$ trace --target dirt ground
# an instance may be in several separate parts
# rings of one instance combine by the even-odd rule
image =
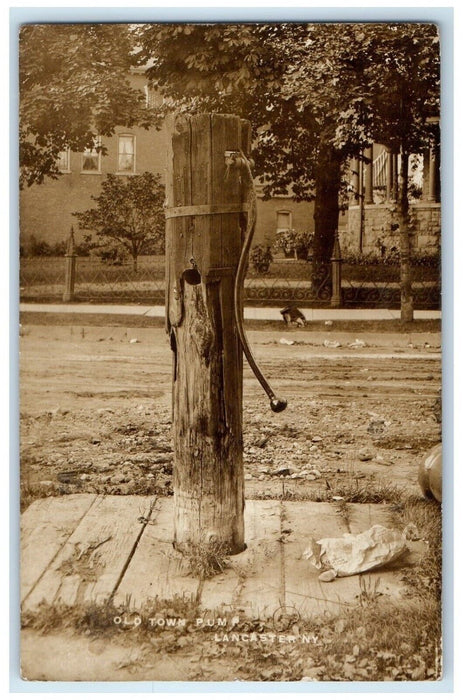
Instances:
[[[441,439],[439,388],[441,384],[440,336],[434,327],[403,333],[354,328],[330,326],[296,330],[276,324],[248,332],[254,354],[278,395],[286,398],[289,406],[282,414],[271,413],[267,398],[246,364],[244,374],[244,446],[246,497],[252,499],[276,498],[327,501],[337,498],[366,503],[395,502],[398,494],[419,496],[417,468],[427,450]],[[171,400],[171,352],[163,329],[158,322],[151,327],[137,327],[96,319],[68,320],[64,326],[31,314],[22,319],[20,338],[20,412],[21,504],[23,509],[38,497],[84,492],[114,494],[172,495]],[[178,640],[176,651],[151,661],[164,669],[166,680],[177,672],[178,665],[193,664],[189,679],[198,680],[246,678],[247,671],[259,663],[259,680],[324,679],[363,678],[376,679],[426,679],[421,651],[411,670],[383,671],[380,664],[397,664],[398,655],[390,662],[372,652],[373,660],[351,672],[353,654],[336,655],[318,676],[305,659],[295,673],[293,656],[248,658],[245,667],[239,665],[239,648],[235,666],[229,659],[195,657],[196,640],[186,657]],[[127,662],[127,642],[75,636],[71,630],[42,632],[32,627],[22,632],[23,649],[44,648],[45,657],[52,660],[54,645],[82,658],[92,678],[122,680],[153,678],[153,665],[144,668],[151,653],[148,648],[141,661]],[[47,678],[47,664],[38,657],[37,678]],[[353,640],[365,624],[357,622]],[[382,623],[373,621],[374,629],[382,629]]]
[[[367,491],[372,480],[417,492],[416,471],[423,454],[440,439],[439,407],[440,371],[440,339],[437,333],[419,333],[404,336],[397,333],[351,333],[330,328],[329,332],[279,329],[248,332],[257,359],[278,393],[288,399],[288,408],[279,415],[269,410],[268,400],[249,369],[244,367],[244,436],[247,497],[266,498],[285,493],[286,497],[325,499],[343,489],[354,488]],[[170,494],[172,477],[171,424],[171,353],[163,329],[80,325],[44,326],[27,323],[21,327],[20,387],[21,477],[23,506],[40,496],[81,492],[120,494]],[[325,347],[324,341],[341,343],[339,348]],[[348,347],[358,339],[365,343],[364,347]],[[295,344],[289,345],[279,342],[284,339]]]

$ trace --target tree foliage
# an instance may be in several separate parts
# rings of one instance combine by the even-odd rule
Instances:
[[[130,127],[136,124],[147,127],[153,123],[153,115],[146,107],[143,93],[130,86],[129,69],[133,64],[132,33],[128,25],[100,24],[31,24],[21,26],[19,48],[19,80],[20,102],[19,124],[20,134],[20,186],[43,182],[46,176],[54,177],[58,175],[57,161],[59,153],[67,148],[77,151],[92,147],[97,136],[112,136],[116,125]]]
[[[397,148],[400,141],[419,151],[436,135],[426,119],[437,111],[439,96],[439,52],[436,26],[428,24],[321,24],[279,23],[275,24],[143,25],[137,29],[140,65],[149,63],[148,74],[153,84],[166,98],[165,107],[195,111],[222,111],[234,113],[250,120],[253,127],[255,170],[265,184],[265,195],[292,193],[296,199],[315,199],[314,215],[315,219],[313,285],[326,273],[338,221],[340,197],[345,184],[348,159],[361,153],[363,148],[375,141]]]
[[[125,177],[108,174],[101,187],[101,194],[92,197],[97,206],[83,212],[73,212],[78,220],[80,228],[95,233],[101,244],[111,241],[120,246],[132,256],[135,271],[137,267],[137,258],[152,243],[162,242],[165,224],[164,215],[164,205],[165,191],[158,175],[146,172],[141,175]]]

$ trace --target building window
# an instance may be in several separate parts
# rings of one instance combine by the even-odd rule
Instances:
[[[285,210],[277,211],[277,233],[283,232],[289,230],[292,226],[292,212]]]
[[[99,137],[96,138],[94,148],[88,148],[84,149],[82,156],[82,173],[100,173],[101,169],[101,152],[98,150],[101,145],[101,141]]]
[[[135,137],[132,135],[119,135],[118,140],[118,167],[117,171],[120,173],[135,173]]]
[[[70,172],[70,149],[68,148],[59,153],[57,162],[57,166],[60,172],[67,173],[65,172]]]

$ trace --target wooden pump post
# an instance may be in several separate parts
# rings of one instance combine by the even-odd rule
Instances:
[[[250,124],[234,116],[205,114],[193,117],[176,117],[169,154],[167,178],[166,241],[167,278],[166,293],[166,319],[173,357],[174,516],[175,524],[174,544],[178,550],[187,550],[193,545],[219,546],[224,552],[237,553],[244,549],[244,483],[242,445],[242,351],[234,316],[234,282],[246,227],[244,187],[239,168],[231,166],[227,152],[249,152]]]

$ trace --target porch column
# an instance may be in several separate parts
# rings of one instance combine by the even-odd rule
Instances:
[[[373,157],[373,149],[374,148],[370,147],[365,150],[365,155],[370,161],[366,163],[365,170],[365,205],[373,204],[373,163],[372,165]]]
[[[354,157],[351,161],[351,171],[352,175],[351,179],[352,189],[352,197],[355,204],[358,200],[359,188],[359,160]]]
[[[392,155],[392,180],[391,197],[391,201],[397,202],[398,194],[398,156],[395,152]]]
[[[436,202],[437,198],[437,161],[435,151],[432,147],[429,150],[429,168],[428,187],[427,200],[431,202]]]

